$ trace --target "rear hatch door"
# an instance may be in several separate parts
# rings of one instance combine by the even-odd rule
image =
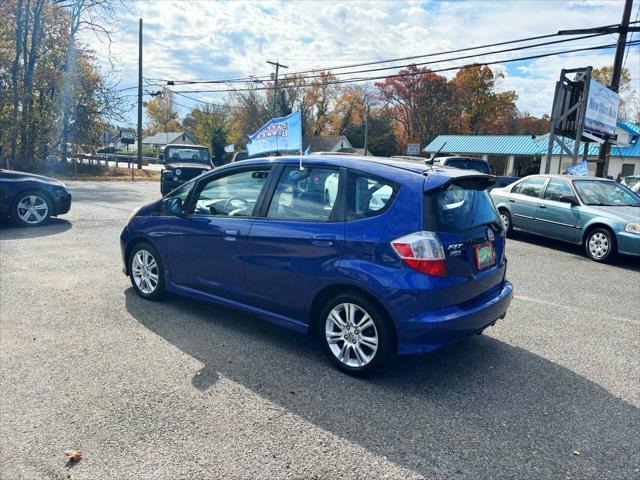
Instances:
[[[505,264],[504,260],[505,238],[500,218],[487,190],[495,182],[495,177],[473,174],[468,176],[459,176],[434,189],[426,191],[424,195],[424,230],[436,232],[443,245],[448,275],[454,285],[454,299],[460,307],[470,306],[497,290],[504,279]]]

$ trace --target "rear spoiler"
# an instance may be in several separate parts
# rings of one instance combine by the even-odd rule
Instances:
[[[439,190],[445,189],[451,185],[455,184],[467,189],[479,190],[480,191],[488,189],[496,183],[496,176],[479,173],[477,174],[461,175],[444,179],[445,181],[437,185],[433,180],[437,180],[432,175],[431,180],[428,174],[423,187],[424,191]]]

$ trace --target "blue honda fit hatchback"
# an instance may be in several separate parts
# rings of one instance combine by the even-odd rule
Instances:
[[[139,296],[153,301],[168,291],[237,308],[299,332],[318,334],[330,359],[339,369],[352,374],[366,373],[388,362],[396,354],[425,353],[479,333],[505,316],[512,297],[512,286],[506,279],[505,234],[500,218],[486,190],[495,177],[469,171],[373,157],[329,156],[303,157],[302,169],[298,156],[265,158],[227,165],[199,176],[159,200],[134,211],[120,237],[125,272]]]

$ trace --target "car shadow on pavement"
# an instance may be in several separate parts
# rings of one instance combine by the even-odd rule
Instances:
[[[33,227],[17,227],[8,220],[4,220],[0,221],[0,240],[11,240],[29,238],[33,238],[56,235],[64,232],[70,229],[73,225],[67,220],[53,217],[44,225]]]
[[[587,258],[584,252],[584,247],[580,245],[576,245],[549,238],[518,231],[510,234],[510,239],[524,242],[542,247],[561,251],[583,259],[586,261],[592,261]],[[634,257],[626,255],[620,255],[609,265],[616,267],[627,269],[633,271],[640,272],[640,257]]]
[[[204,393],[223,376],[248,388],[263,398],[344,439],[428,477],[465,478],[621,478],[634,477],[640,469],[637,427],[640,423],[640,410],[572,371],[527,351],[486,336],[475,337],[440,351],[421,357],[401,358],[386,371],[366,379],[353,378],[336,371],[327,361],[321,348],[313,337],[297,334],[245,314],[206,303],[175,297],[156,303],[141,300],[130,287],[125,293],[126,308],[139,323],[205,365],[192,378],[193,386]]]

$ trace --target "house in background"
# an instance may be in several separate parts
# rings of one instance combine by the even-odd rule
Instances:
[[[434,154],[442,148],[439,155],[460,155],[481,157],[489,162],[493,175],[522,176],[539,173],[544,173],[549,139],[548,135],[537,136],[527,135],[440,135],[424,148],[424,152]],[[611,146],[608,175],[615,178],[620,172],[624,176],[640,174],[640,125],[627,121],[619,121],[617,128],[617,143]],[[565,155],[561,155],[561,146],[554,144],[549,173],[561,173],[571,165],[571,160]],[[599,146],[590,142],[588,153],[590,175],[595,175]],[[566,139],[567,146],[571,149],[573,144],[572,140]],[[584,152],[584,143],[580,147],[580,152]]]
[[[302,141],[302,150],[305,151],[309,148],[309,153],[320,152],[343,153],[347,153],[359,155],[364,155],[364,148],[354,148],[345,135],[336,135],[334,136],[303,136]],[[367,151],[367,155],[372,156],[371,152]]]
[[[142,139],[143,147],[151,147],[157,149],[161,148],[168,144],[198,144],[197,138],[188,132],[160,132]]]

